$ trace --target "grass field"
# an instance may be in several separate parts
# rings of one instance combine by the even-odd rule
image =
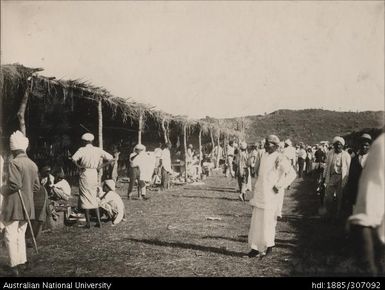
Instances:
[[[33,249],[28,249],[28,256],[33,266],[23,275],[28,276],[63,276],[78,277],[82,276],[105,277],[119,276],[124,277],[178,276],[239,277],[326,276],[339,276],[352,275],[351,261],[346,254],[346,242],[341,226],[322,222],[317,215],[318,202],[312,179],[297,179],[286,193],[282,220],[278,221],[275,247],[272,255],[261,259],[251,259],[246,256],[249,250],[247,240],[251,214],[251,208],[248,203],[242,203],[238,198],[235,179],[226,178],[217,172],[201,185],[176,186],[165,192],[149,191],[151,199],[147,200],[127,199],[127,183],[120,183],[117,191],[122,195],[126,208],[127,220],[114,227],[109,223],[105,223],[102,228],[81,229],[75,225],[48,232],[43,232],[38,240],[40,254],[35,254]],[[0,259],[1,264],[6,264],[6,250],[2,248]],[[252,197],[249,191],[247,199]],[[6,272],[0,272],[3,277]]]

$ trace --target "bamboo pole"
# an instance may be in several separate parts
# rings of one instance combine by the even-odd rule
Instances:
[[[98,140],[99,148],[103,149],[103,120],[102,107],[102,103],[101,99],[99,99],[98,104]]]
[[[185,179],[187,183],[188,174],[187,169],[187,131],[186,133],[187,129],[187,124],[184,124],[183,129],[183,136],[185,157],[184,159],[185,163]]]
[[[163,131],[165,144],[169,143],[168,142],[168,138],[165,124],[166,122],[164,117],[162,120],[161,126],[162,124],[162,129]]]
[[[216,164],[216,168],[219,168],[219,163],[220,155],[219,157],[220,149],[220,131],[218,128],[217,143],[217,155]]]
[[[200,127],[199,132],[198,138],[199,144],[199,168],[201,168],[202,160],[203,160],[202,151],[202,144],[201,140],[202,136],[202,130]],[[201,177],[200,175],[199,177]]]
[[[142,137],[143,121],[143,115],[142,110],[140,110],[139,121],[138,136],[138,144],[141,144],[142,142],[142,138],[140,137]]]
[[[208,129],[210,130],[211,143],[212,145],[212,149],[213,151],[215,146],[214,141],[213,132],[213,128]]]
[[[103,121],[102,106],[102,102],[100,98],[98,101],[98,108],[97,106],[98,114],[98,144],[99,148],[103,149]],[[103,173],[103,168],[100,168],[98,171],[98,183],[101,184]]]

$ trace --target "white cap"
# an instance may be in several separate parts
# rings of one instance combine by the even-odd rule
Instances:
[[[240,149],[244,150],[247,149],[247,143],[245,142],[241,142],[240,145]]]
[[[286,139],[284,143],[288,145],[288,146],[292,146],[292,143],[290,139],[287,139],[287,141]]]
[[[81,138],[82,140],[92,142],[94,139],[94,135],[90,133],[87,133],[83,134]]]
[[[146,148],[143,144],[137,144],[134,149],[137,150],[143,151],[147,149]]]

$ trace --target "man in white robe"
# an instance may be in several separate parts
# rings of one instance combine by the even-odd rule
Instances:
[[[87,133],[82,136],[82,140],[85,146],[78,149],[76,153],[72,157],[74,164],[80,169],[79,184],[79,189],[80,207],[85,210],[86,222],[85,228],[90,228],[90,209],[95,209],[98,221],[95,227],[101,227],[99,208],[97,200],[98,174],[98,168],[102,160],[106,160],[109,161],[113,159],[113,156],[99,147],[95,147],[91,144],[95,137],[89,133]]]
[[[171,167],[171,154],[170,149],[171,151],[172,146],[170,142],[166,143],[166,147],[162,150],[162,154],[160,159],[161,173],[161,190],[169,189],[170,184],[169,178],[173,171]]]
[[[275,232],[277,220],[277,216],[280,210],[281,200],[285,189],[292,183],[295,178],[295,173],[287,157],[277,152],[278,147],[280,142],[278,137],[274,135],[270,135],[266,140],[265,146],[266,152],[262,155],[259,166],[253,197],[249,202],[253,209],[248,240],[251,250],[248,255],[250,258],[258,255],[263,256],[272,252],[275,242]]]

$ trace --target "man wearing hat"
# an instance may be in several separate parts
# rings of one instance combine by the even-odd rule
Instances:
[[[137,144],[134,148],[134,153],[131,154],[130,159],[130,167],[131,173],[129,177],[130,181],[128,189],[128,198],[131,199],[131,194],[136,181],[137,182],[138,190],[138,198],[141,199],[146,196],[146,185],[144,180],[142,179],[141,174],[141,168],[145,167],[147,163],[147,159],[146,148],[143,144]]]
[[[294,147],[293,148],[292,143],[290,139],[286,139],[284,143],[284,149],[283,151],[285,155],[290,161],[292,166],[295,167],[296,159],[296,151]]]
[[[305,162],[307,155],[307,153],[305,149],[305,144],[302,142],[301,141],[299,145],[298,156],[298,176],[301,178],[303,176],[304,172]]]
[[[226,169],[226,173],[225,174],[227,178],[230,175],[232,177],[236,176],[235,175],[233,168],[233,162],[235,154],[234,141],[230,140],[228,145],[227,143],[227,158],[226,162],[227,164]]]
[[[329,217],[337,218],[340,216],[342,203],[343,191],[348,180],[349,171],[351,160],[349,153],[343,150],[345,144],[345,140],[341,137],[337,136],[333,140],[333,149],[328,152],[326,162],[325,169],[323,174],[325,191],[324,204],[327,213]]]
[[[109,179],[104,181],[103,186],[103,191],[99,191],[98,194],[99,201],[99,205],[109,218],[112,222],[113,227],[118,224],[123,220],[125,213],[125,209],[124,204],[119,194],[116,193],[115,188],[115,183],[113,179]]]
[[[85,228],[90,228],[90,210],[92,209],[96,211],[98,222],[95,227],[101,227],[100,216],[98,204],[96,197],[98,184],[98,167],[101,161],[105,160],[109,161],[113,159],[113,156],[99,147],[95,147],[91,144],[95,137],[89,133],[82,135],[82,139],[84,146],[78,149],[76,153],[71,157],[76,166],[80,169],[79,184],[79,189],[80,207],[85,210],[86,222]]]
[[[283,197],[284,191],[294,180],[296,176],[295,171],[291,165],[289,159],[283,154],[277,152],[278,147],[280,142],[278,136],[271,135],[266,138],[265,148],[266,152],[262,155],[255,185],[253,198],[249,202],[253,209],[250,228],[248,238],[248,242],[251,249],[248,255],[250,258],[258,256],[262,257],[272,252],[275,242],[275,232],[277,220],[277,216],[280,215],[280,211],[281,201]]]
[[[21,265],[26,264],[27,260],[25,236],[28,219],[26,215],[27,213],[30,219],[35,219],[34,195],[40,190],[40,185],[37,166],[26,154],[26,150],[29,144],[29,140],[19,131],[17,131],[10,136],[10,149],[14,158],[9,162],[9,174],[7,186],[2,193],[4,196],[4,202],[2,215],[5,227],[4,236],[5,243],[8,251],[11,270],[13,275],[18,276]],[[20,190],[26,212],[24,211],[22,201],[19,195]]]
[[[349,170],[349,175],[347,184],[344,193],[344,204],[346,207],[346,214],[350,215],[352,214],[354,205],[355,205],[358,191],[358,184],[360,176],[362,171],[365,166],[368,154],[372,141],[371,135],[365,133],[360,137],[359,142],[359,150],[357,155],[352,158]]]

